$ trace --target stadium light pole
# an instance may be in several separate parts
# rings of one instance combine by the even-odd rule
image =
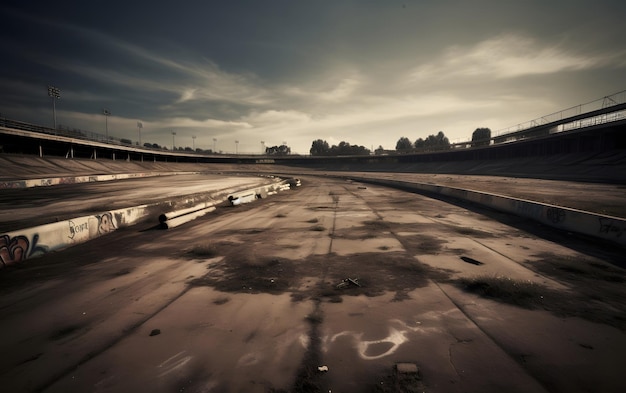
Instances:
[[[108,116],[112,115],[111,114],[110,110],[109,110],[105,108],[103,109],[103,113],[105,117],[105,129],[106,137],[107,143],[109,139],[108,132]]]
[[[175,138],[176,132],[174,131],[172,131],[173,143],[173,149],[171,150],[175,150]]]
[[[192,146],[194,153],[195,151],[195,141],[196,137],[194,134],[192,137]]]
[[[265,152],[265,141],[261,141],[262,149],[261,154],[264,154]]]
[[[236,147],[236,154],[238,154],[238,147],[239,141],[237,140],[235,141]]]
[[[141,141],[141,130],[143,127],[143,126],[142,122],[137,122],[138,133],[139,145],[140,146],[142,146]]]
[[[57,125],[56,118],[56,113],[55,104],[56,100],[60,98],[60,91],[58,88],[49,85],[48,88],[48,96],[52,97],[53,109],[53,121],[55,133],[56,134]]]
[[[214,146],[213,153],[216,153],[216,145],[217,139],[215,138],[213,138]]]

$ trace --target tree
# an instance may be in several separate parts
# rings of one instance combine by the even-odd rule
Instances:
[[[472,134],[472,146],[476,147],[477,146],[488,146],[490,143],[491,134],[491,130],[488,128],[477,128]]]
[[[439,131],[437,135],[435,137],[435,148],[438,150],[443,150],[448,149],[450,148],[450,144],[449,140],[442,131]]]
[[[343,141],[337,145],[333,145],[330,149],[329,155],[339,156],[346,155],[369,155],[371,151],[363,146],[353,145],[347,142]]]
[[[383,149],[382,145],[378,145],[380,146],[374,151],[375,155],[383,155],[385,152],[384,147]]]
[[[442,131],[439,131],[437,135],[431,134],[425,139],[420,138],[415,141],[414,146],[416,150],[420,150],[422,151],[426,150],[430,151],[435,150],[445,150],[450,148],[450,144],[449,140]]]
[[[314,141],[313,140],[310,150],[310,154],[314,156],[319,156],[328,155],[330,151],[330,147],[328,143],[324,140],[319,139]]]
[[[282,156],[291,154],[291,148],[284,144],[280,146],[276,146],[268,147],[266,149],[266,154],[269,155],[278,155]]]
[[[405,137],[401,137],[397,142],[396,146],[396,150],[398,151],[407,152],[413,149],[413,145],[409,139]]]

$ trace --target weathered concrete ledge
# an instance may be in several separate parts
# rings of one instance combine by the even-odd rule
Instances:
[[[50,252],[59,250],[91,240],[124,227],[130,226],[150,217],[154,217],[155,223],[159,220],[159,214],[168,216],[162,211],[172,209],[172,202],[164,202],[148,205],[142,205],[107,211],[100,214],[79,217],[57,222],[0,234],[0,269]],[[289,180],[276,179],[276,181],[250,189],[236,191],[236,193],[252,193],[265,196],[282,189]],[[223,194],[219,197],[212,199],[211,204],[215,205],[225,201],[228,194]],[[177,210],[172,216],[185,215],[185,210]],[[170,223],[171,227],[188,221],[182,219],[177,222]]]
[[[559,206],[484,192],[452,187],[431,184],[381,179],[376,179],[357,177],[349,177],[349,179],[361,182],[386,186],[422,193],[447,196],[470,202],[500,211],[531,219],[548,226],[575,233],[586,235],[621,245],[626,247],[626,219]]]
[[[150,177],[176,175],[192,174],[196,174],[200,172],[141,172],[139,173],[111,174],[99,175],[75,176],[71,176],[46,178],[19,180],[5,181],[0,181],[0,189],[30,188],[34,187],[51,186],[65,184],[70,184],[107,181],[120,180],[134,178]]]

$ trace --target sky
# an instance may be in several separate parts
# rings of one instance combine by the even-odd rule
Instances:
[[[475,128],[488,127],[495,132],[533,119],[626,90],[626,0],[541,0],[493,1],[399,0],[284,0],[78,1],[2,0],[0,32],[0,115],[11,119],[53,127],[53,105],[46,86],[58,87],[61,97],[55,102],[57,125],[94,132],[143,142],[243,153],[260,153],[263,148],[287,143],[293,153],[308,154],[313,140],[322,139],[333,145],[342,141],[372,149],[393,149],[402,136],[414,141],[442,131],[453,142],[469,140]],[[112,114],[105,120],[105,107]]]

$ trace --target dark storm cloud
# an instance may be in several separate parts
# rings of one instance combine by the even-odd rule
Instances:
[[[1,77],[0,113],[21,120],[45,124],[50,123],[50,102],[45,87],[51,83],[61,88],[62,99],[57,106],[62,123],[98,130],[102,127],[101,108],[111,108],[112,133],[125,134],[142,119],[147,136],[164,145],[175,128],[179,135],[197,135],[196,146],[211,146],[216,137],[226,146],[240,140],[239,151],[258,151],[259,134],[272,145],[287,140],[295,151],[306,152],[315,138],[392,148],[400,135],[414,139],[442,129],[452,139],[466,139],[477,126],[501,128],[625,89],[626,47],[621,26],[626,7],[622,1],[474,1],[248,1],[144,2],[114,1],[5,1],[2,6],[5,17],[0,33],[6,56]]]

